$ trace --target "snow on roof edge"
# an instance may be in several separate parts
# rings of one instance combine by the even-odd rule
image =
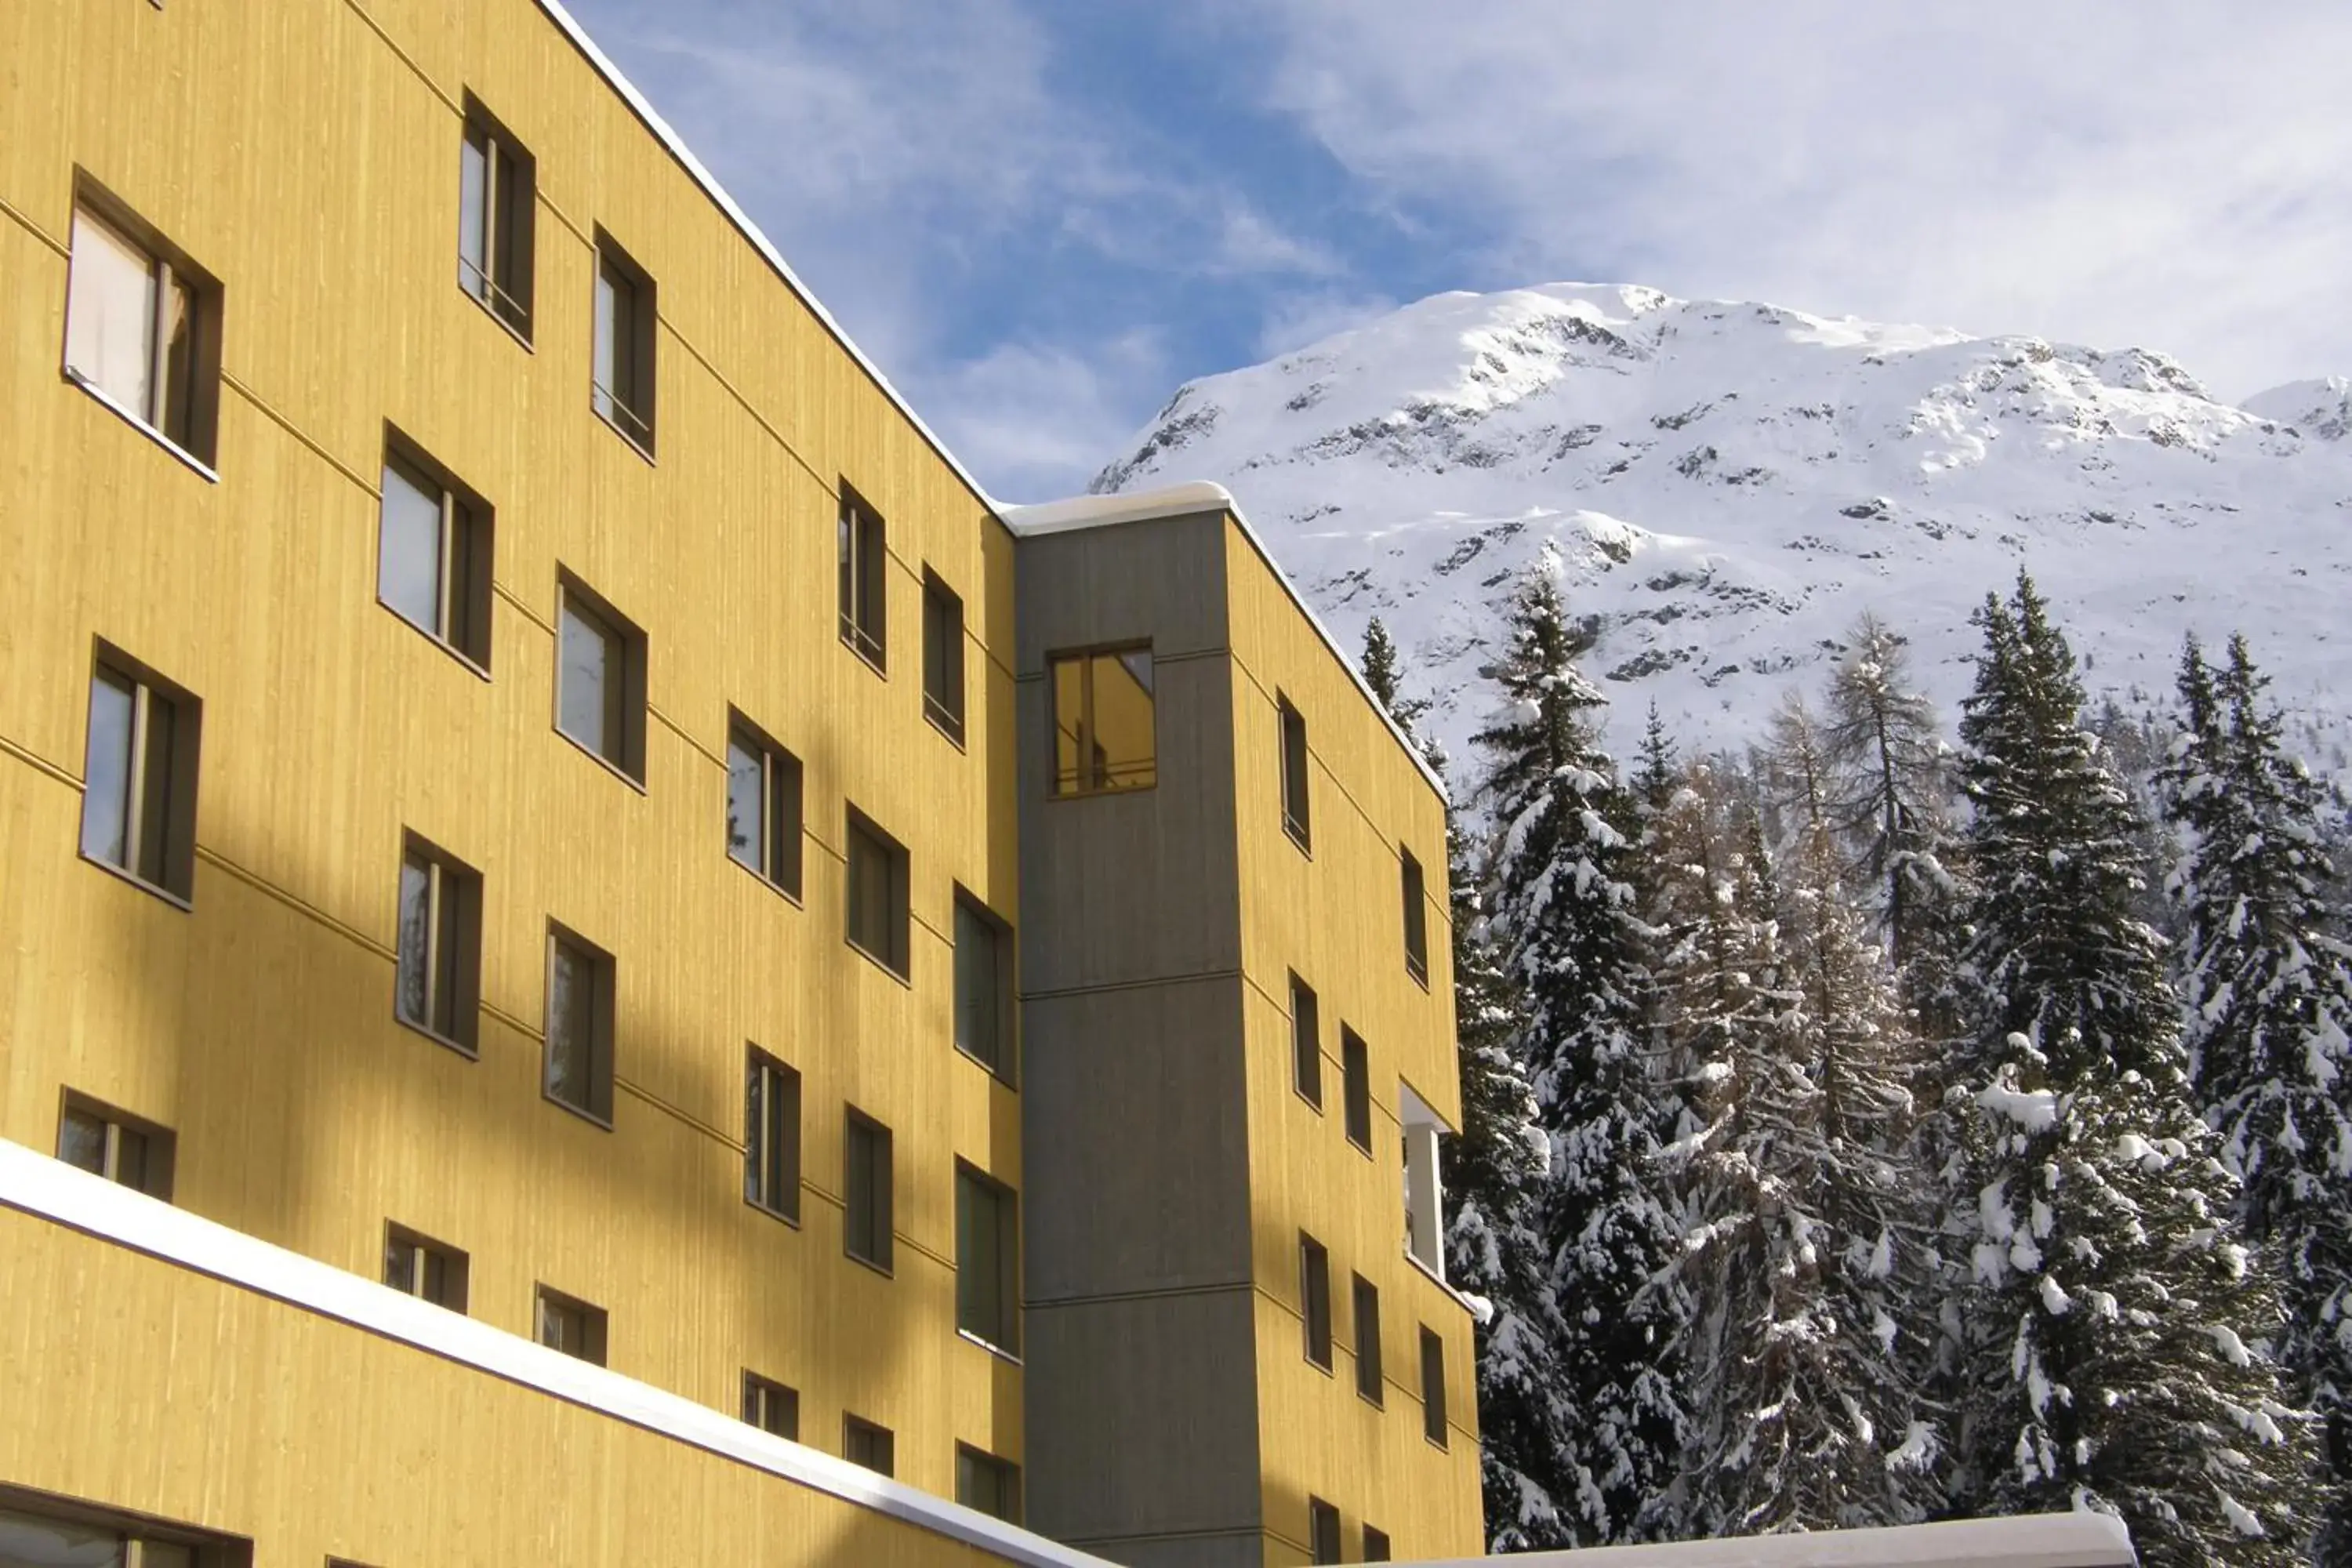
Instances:
[[[286,1249],[78,1169],[21,1144],[0,1138],[0,1205],[47,1220],[524,1386],[986,1552],[1025,1568],[1113,1568],[1105,1561],[740,1422],[720,1412]]]
[[[798,278],[781,253],[628,79],[604,53],[559,0],[535,0],[537,4],[775,271],[823,326],[850,355],[930,447],[995,517],[1003,510],[830,313],[814,293]]]
[[[1528,1568],[2130,1568],[2137,1560],[2124,1522],[2111,1516],[2084,1510],[1884,1528],[1790,1533],[1678,1543],[1532,1552],[1506,1559],[1480,1558],[1430,1563],[1426,1568],[1468,1568],[1507,1561]]]
[[[1217,510],[1229,514],[1282,589],[1326,646],[1443,803],[1451,804],[1449,786],[1371,689],[1358,667],[1292,583],[1230,491],[1222,483],[1192,481],[1153,490],[1125,494],[1081,496],[1037,505],[1000,507],[997,513],[1018,540]]]

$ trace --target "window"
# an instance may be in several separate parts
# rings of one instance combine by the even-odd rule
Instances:
[[[1402,1123],[1406,1227],[1405,1247],[1409,1255],[1441,1282],[1444,1279],[1443,1230],[1438,1149],[1443,1127],[1433,1110],[1405,1083],[1399,1081],[1399,1115]]]
[[[493,525],[491,509],[398,437],[388,437],[381,483],[378,577],[378,600],[410,624],[486,673],[489,665]]]
[[[1447,1417],[1444,1354],[1443,1342],[1437,1333],[1424,1326],[1420,1329],[1421,1374],[1425,1437],[1442,1448],[1447,1446]]]
[[[840,635],[843,640],[878,670],[886,668],[887,626],[887,556],[883,521],[869,506],[844,486],[837,528]]]
[[[1308,1500],[1311,1552],[1310,1562],[1316,1564],[1335,1564],[1340,1563],[1340,1520],[1338,1508],[1319,1499],[1310,1497]]]
[[[761,1377],[747,1370],[742,1376],[742,1421],[763,1431],[788,1440],[797,1441],[799,1430],[799,1400],[795,1390]]]
[[[1055,748],[1053,794],[1066,795],[1149,788],[1157,784],[1153,660],[1148,647],[1053,656],[1048,661]]]
[[[1020,1296],[1017,1200],[1013,1192],[959,1161],[956,1183],[957,1327],[991,1345],[1013,1354],[1018,1352],[1018,1310]]]
[[[797,1071],[753,1047],[747,1052],[745,1199],[749,1203],[795,1224],[799,1222],[801,1079]]]
[[[645,780],[646,643],[644,634],[582,584],[564,573],[560,579],[560,635],[557,727],[565,735],[640,786]]]
[[[1347,1138],[1368,1156],[1371,1152],[1371,1105],[1369,1082],[1368,1047],[1353,1030],[1343,1026],[1341,1031],[1344,1126]]]
[[[395,1225],[387,1225],[384,1252],[383,1282],[396,1290],[462,1314],[467,1305],[468,1261],[467,1254]]]
[[[91,1173],[168,1202],[171,1196],[175,1140],[171,1131],[69,1091],[65,1098],[58,1131],[57,1158]]]
[[[909,929],[907,852],[853,807],[848,814],[846,838],[846,935],[851,943],[902,979],[908,977]]]
[[[1356,1346],[1356,1378],[1358,1394],[1376,1406],[1385,1404],[1379,1307],[1378,1288],[1360,1275],[1351,1275]]]
[[[1328,1250],[1312,1237],[1302,1232],[1300,1236],[1301,1298],[1307,1359],[1327,1372],[1332,1368],[1332,1342]]]
[[[1280,723],[1283,816],[1285,829],[1302,849],[1310,847],[1309,814],[1308,753],[1305,719],[1286,698],[1277,696],[1277,703]]]
[[[1428,979],[1426,903],[1423,874],[1421,864],[1409,850],[1401,850],[1404,940],[1407,969],[1413,979],[1426,987]]]
[[[1291,1006],[1295,1088],[1300,1096],[1319,1111],[1322,1106],[1321,1067],[1318,1000],[1315,992],[1294,973],[1290,977]]]
[[[461,160],[459,281],[462,288],[527,343],[531,332],[535,160],[467,94]]]
[[[604,1310],[541,1285],[537,1289],[536,1337],[540,1344],[598,1365],[606,1364],[606,1314]]]
[[[396,1016],[403,1022],[470,1055],[477,1050],[478,1032],[481,884],[479,875],[412,833],[405,837],[400,876],[397,921]]]
[[[108,1511],[14,1491],[0,1494],[0,1564],[9,1568],[226,1568],[252,1561],[247,1544],[171,1527],[115,1518]]]
[[[924,698],[926,716],[960,746],[964,737],[963,602],[937,575],[927,569],[924,574]]]
[[[956,1502],[1008,1522],[1020,1522],[1020,1471],[1015,1464],[960,1443],[957,1447]]]
[[[844,1457],[849,1461],[887,1477],[893,1475],[895,1468],[894,1436],[890,1429],[845,1413],[844,1426]]]
[[[612,1118],[614,966],[612,957],[551,921],[549,945],[544,1089],[546,1097],[608,1127]]]
[[[195,698],[101,644],[93,668],[87,740],[80,853],[94,861],[109,866],[184,903],[192,900],[201,704]]]
[[[887,1273],[893,1269],[893,1217],[892,1136],[889,1130],[852,1108],[846,1111],[845,1143],[845,1249],[847,1255]]]
[[[1366,1563],[1384,1563],[1392,1560],[1389,1539],[1384,1531],[1367,1524],[1362,1527],[1362,1561]]]
[[[654,454],[656,298],[654,283],[600,227],[595,236],[596,268],[593,324],[593,405],[596,413],[648,458]]]
[[[219,359],[220,288],[129,213],[87,192],[74,208],[71,232],[64,374],[203,465],[214,461]]]
[[[955,902],[955,1046],[1008,1084],[1013,1082],[1013,999],[1010,934],[1000,921],[960,889]]]
[[[802,890],[803,771],[801,762],[730,709],[728,753],[727,811],[728,852],[732,858],[787,895],[798,900]]]

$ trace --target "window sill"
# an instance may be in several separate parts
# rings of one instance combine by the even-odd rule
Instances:
[[[603,753],[593,749],[563,729],[560,722],[551,727],[556,733],[606,772],[641,795],[646,795],[649,793],[644,781],[631,774]]]
[[[543,1088],[542,1092],[543,1100],[608,1133],[614,1130],[614,1123],[609,1116],[600,1116],[595,1112],[563,1100]]]
[[[901,984],[912,989],[909,972],[896,966],[887,959],[874,952],[853,937],[845,937],[845,943],[854,951]]]
[[[852,1262],[887,1279],[895,1279],[895,1268],[845,1249],[843,1256]]]
[[[797,1232],[803,1227],[798,1215],[790,1214],[748,1196],[744,1200],[744,1205]]]
[[[1018,1093],[1018,1086],[1012,1075],[989,1062],[960,1043],[954,1047],[957,1055],[983,1071],[992,1079],[1009,1091]]]
[[[96,384],[68,367],[62,372],[63,379],[86,394],[210,483],[218,484],[221,478],[215,469],[157,429],[143,417],[131,410]]]
[[[1019,1355],[971,1331],[959,1327],[956,1331],[959,1338],[987,1352],[994,1358],[1015,1367],[1022,1367],[1024,1363]]]
[[[961,752],[966,751],[965,728],[961,718],[950,714],[935,703],[934,700],[925,694],[925,715],[933,729],[941,734]]]
[[[467,288],[461,279],[459,286],[461,294],[471,301],[528,353],[535,354],[535,346],[526,330],[518,327],[502,315],[487,300]]]
[[[414,621],[389,604],[379,595],[376,603],[402,625],[423,637],[485,683],[492,680],[488,668],[455,645]]]
[[[757,868],[745,862],[730,851],[727,858],[748,876],[796,909],[805,909],[800,891],[789,888],[767,875]]]
[[[1317,1362],[1311,1355],[1303,1355],[1302,1359],[1311,1367],[1328,1377],[1337,1378],[1332,1363]]]
[[[87,851],[77,850],[79,857],[84,862],[184,913],[193,913],[192,900],[112,863],[89,855]]]
[[[1373,1148],[1368,1142],[1359,1140],[1351,1133],[1347,1135],[1346,1142],[1367,1160],[1374,1160],[1375,1156]]]
[[[1310,838],[1306,829],[1286,815],[1284,825],[1286,834],[1303,856],[1311,861],[1313,858]]]
[[[840,641],[880,679],[887,679],[886,651],[881,646],[845,621],[842,627]]]
[[[1296,1098],[1309,1108],[1319,1118],[1326,1114],[1324,1106],[1319,1098],[1308,1095],[1304,1089],[1298,1087],[1294,1079],[1293,1091]]]
[[[1375,1396],[1360,1388],[1356,1391],[1360,1401],[1377,1411],[1385,1412],[1384,1398]]]
[[[420,1036],[471,1062],[479,1060],[478,1047],[464,1044],[416,1022],[401,1014],[396,1004],[394,1021],[402,1028]]]
[[[1426,993],[1431,989],[1426,963],[1417,966],[1408,960],[1407,972],[1410,978]]]
[[[1475,1319],[1477,1313],[1466,1299],[1441,1277],[1435,1269],[1407,1247],[1402,1249],[1402,1255],[1412,1268],[1421,1274],[1448,1299]]]
[[[642,442],[618,421],[600,408],[595,408],[592,398],[592,410],[597,418],[617,436],[650,467],[658,467],[650,446]]]
[[[1132,795],[1156,792],[1156,779],[1152,784],[1079,789],[1050,789],[1047,797],[1049,801],[1069,801]]]

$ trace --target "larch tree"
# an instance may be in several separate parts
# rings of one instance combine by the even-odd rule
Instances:
[[[1669,1345],[1676,1305],[1650,1288],[1675,1245],[1675,1227],[1659,1191],[1658,1149],[1670,1117],[1646,1057],[1643,933],[1629,879],[1635,849],[1633,805],[1595,732],[1603,700],[1576,666],[1583,645],[1568,622],[1549,573],[1538,566],[1517,593],[1498,672],[1500,708],[1475,740],[1488,763],[1484,792],[1496,833],[1487,881],[1504,982],[1525,998],[1526,1018],[1508,1051],[1528,1072],[1549,1153],[1538,1229],[1549,1247],[1548,1405],[1511,1415],[1555,1466],[1529,1492],[1519,1518],[1492,1521],[1496,1539],[1516,1546],[1588,1545],[1634,1539],[1648,1526],[1675,1475],[1684,1417]]]
[[[2171,888],[2186,932],[2177,963],[2196,1096],[2240,1183],[2240,1213],[2284,1292],[2287,1319],[2275,1348],[2296,1395],[2321,1421],[2328,1496],[2315,1560],[2331,1565],[2352,1563],[2352,954],[2331,931],[2325,792],[2283,746],[2282,722],[2242,637],[2231,637],[2224,668],[2211,668],[2193,637],[2186,644],[2179,680],[2180,737],[2159,779],[2168,816],[2184,840],[2185,858]]]
[[[2142,878],[2140,824],[2081,719],[2082,692],[2071,651],[2030,579],[2021,574],[2013,604],[1990,596],[1979,616],[1986,644],[1962,724],[1962,784],[1974,810],[1968,836],[1977,885],[1966,973],[1978,1026],[1953,1095],[1965,1115],[1969,1161],[1958,1204],[1973,1232],[1960,1508],[2000,1514],[2086,1506],[2120,1514],[2148,1568],[2227,1563],[2281,1568],[2300,1561],[2313,1518],[2312,1443],[2267,1351],[2283,1324],[2277,1289],[2257,1267],[2234,1219],[2239,1190],[2190,1095],[2178,1007],[2166,979],[2160,939],[2132,913]]]

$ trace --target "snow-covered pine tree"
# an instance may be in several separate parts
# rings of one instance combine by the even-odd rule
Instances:
[[[2330,1493],[2315,1561],[2330,1565],[2352,1563],[2352,953],[2328,930],[2324,792],[2299,763],[2284,754],[2281,721],[2241,636],[2231,638],[2226,668],[2211,669],[2193,637],[2186,643],[2179,681],[2181,734],[2160,778],[2168,816],[2185,840],[2186,858],[2172,887],[2187,931],[2178,960],[2194,1085],[2208,1122],[2221,1133],[2224,1160],[2242,1177],[2241,1210],[2249,1233],[2281,1281],[2288,1319],[2276,1348],[2295,1394],[2322,1421]]]
[[[2301,1560],[2314,1494],[2309,1434],[2283,1397],[2278,1369],[2264,1349],[2281,1327],[2277,1288],[2252,1261],[2233,1219],[2237,1193],[2210,1131],[2190,1103],[2177,1006],[2165,981],[2159,939],[2130,913],[2141,868],[2130,805],[2081,721],[2082,693],[2071,653],[2030,579],[2021,574],[2013,606],[1990,596],[1979,617],[1987,643],[1963,721],[1962,784],[1975,809],[1969,834],[1979,888],[1967,970],[1980,1022],[1958,1097],[1972,1106],[1969,1183],[1960,1197],[1975,1221],[1963,1509],[2016,1513],[2084,1505],[2119,1512],[2148,1568],[2227,1563],[2284,1568]]]
[[[1528,1069],[1550,1152],[1538,1229],[1552,1249],[1549,1277],[1552,1370],[1548,1407],[1515,1415],[1529,1446],[1553,1457],[1549,1477],[1534,1477],[1520,1518],[1490,1522],[1496,1538],[1517,1545],[1581,1545],[1629,1540],[1644,1528],[1675,1474],[1683,1415],[1668,1341],[1677,1305],[1649,1288],[1675,1245],[1675,1228],[1659,1192],[1658,1146],[1673,1109],[1652,1077],[1643,1046],[1645,973],[1630,885],[1632,806],[1593,726],[1603,700],[1575,666],[1582,645],[1568,623],[1549,574],[1538,567],[1518,591],[1497,676],[1504,700],[1476,741],[1490,763],[1485,788],[1497,835],[1488,879],[1506,982],[1524,993],[1528,1015],[1509,1052]]]
[[[1477,1393],[1481,1421],[1482,1486],[1491,1549],[1512,1550],[1560,1537],[1550,1490],[1555,1482],[1557,1341],[1550,1288],[1550,1249],[1539,1231],[1541,1184],[1548,1170],[1549,1141],[1537,1126],[1533,1089],[1511,1048],[1524,1031],[1524,1000],[1497,963],[1480,889],[1480,850],[1460,811],[1448,802],[1447,834],[1458,1065],[1462,1099],[1462,1130],[1444,1145],[1444,1189],[1447,1196],[1446,1261],[1449,1282],[1483,1308],[1475,1326]],[[1427,701],[1403,697],[1394,646],[1377,618],[1368,627],[1362,669],[1368,685],[1441,775],[1447,772],[1444,752],[1414,727]]]
[[[1930,1510],[1937,1442],[1917,1387],[1937,1336],[1921,1184],[1905,1166],[1911,1098],[1884,958],[1849,900],[1844,858],[1829,820],[1818,731],[1801,703],[1792,700],[1778,717],[1760,769],[1788,849],[1777,862],[1767,853],[1759,819],[1708,768],[1696,771],[1660,824],[1655,924],[1669,939],[1658,966],[1663,1035],[1693,1078],[1704,1126],[1676,1146],[1688,1169],[1685,1252],[1673,1270],[1693,1304],[1688,1336],[1692,1439],[1686,1450],[1679,1532],[1692,1536],[1909,1522]]]

